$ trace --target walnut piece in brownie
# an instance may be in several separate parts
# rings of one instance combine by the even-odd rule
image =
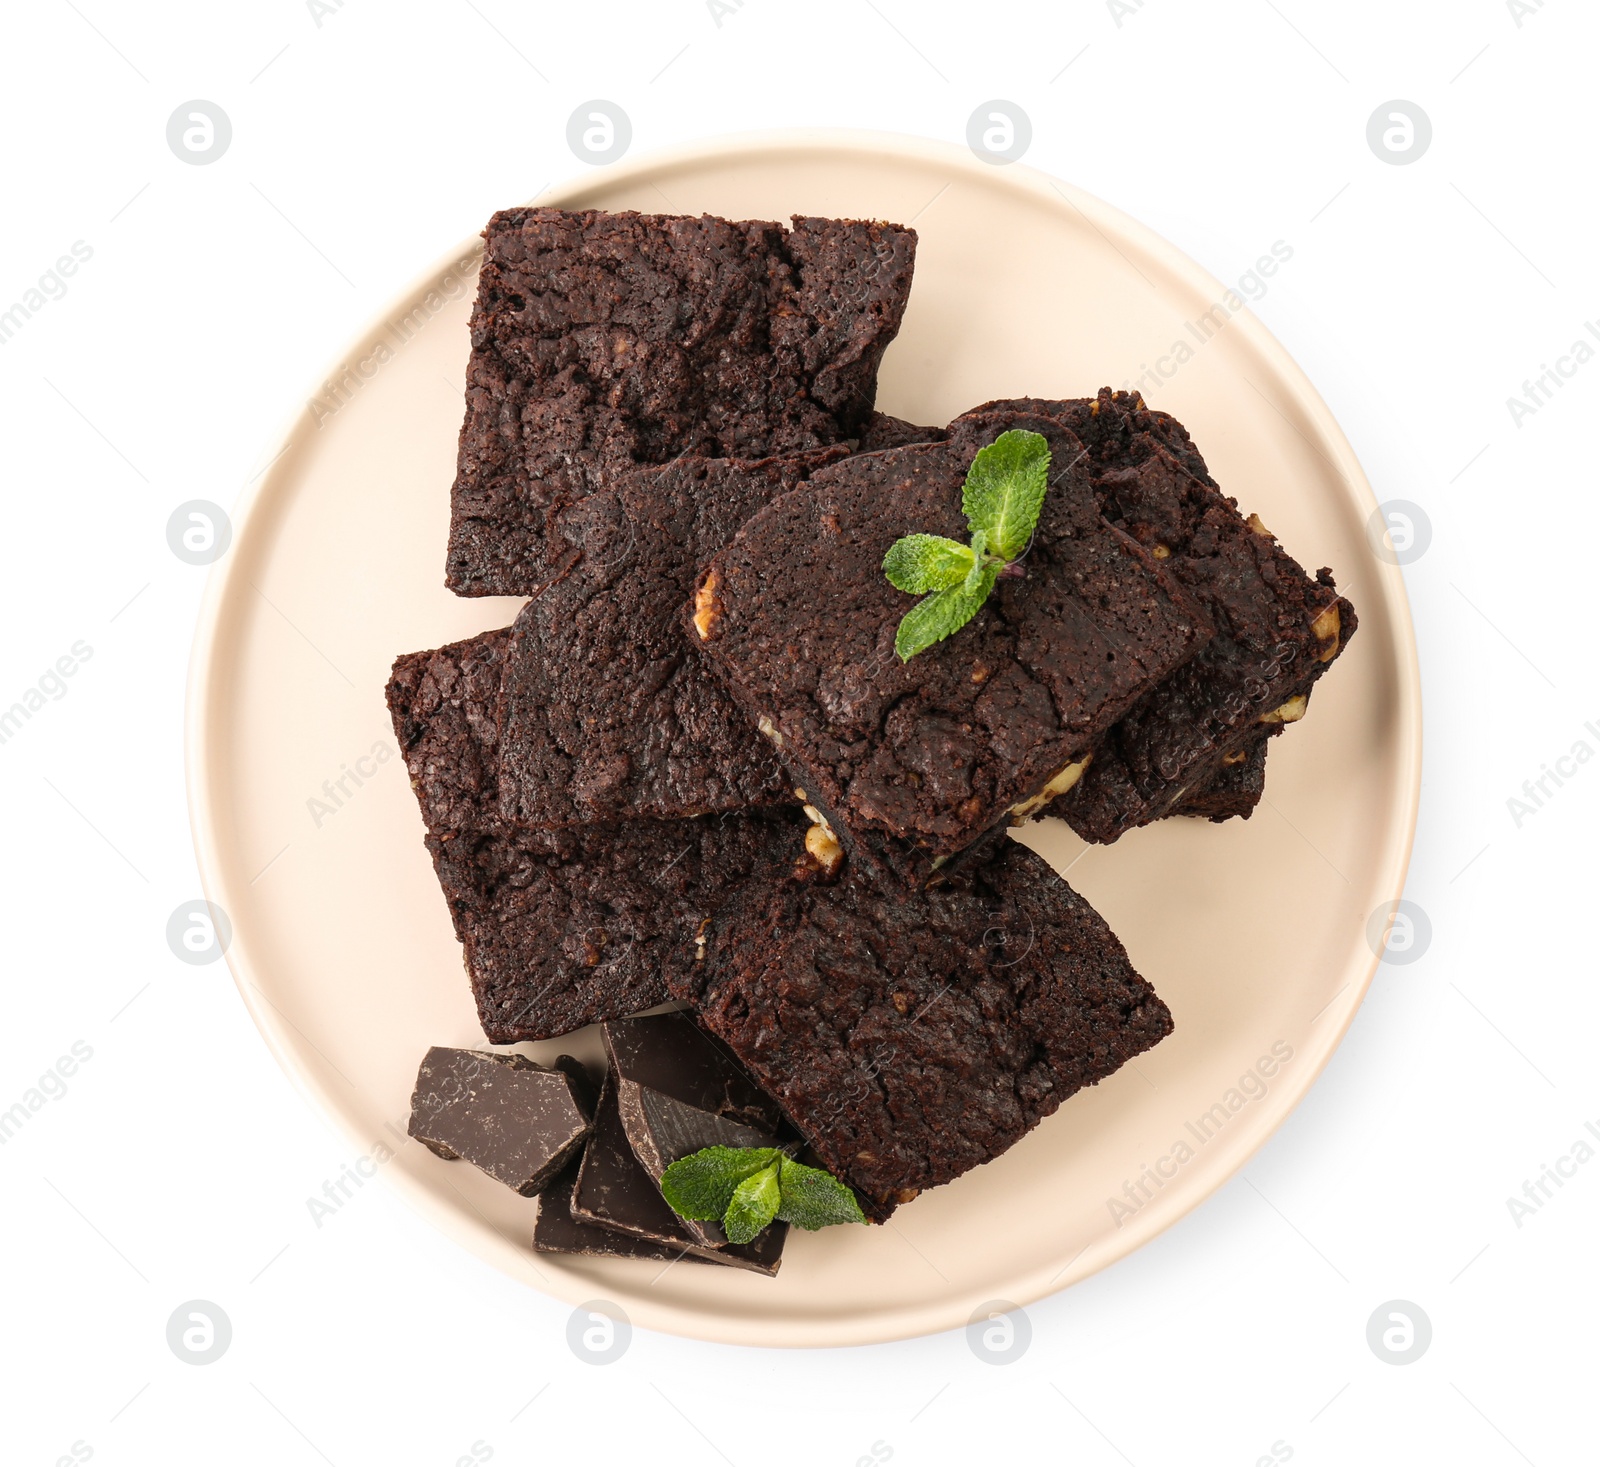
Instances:
[[[568,572],[525,606],[512,631],[499,704],[500,811],[512,823],[549,828],[631,816],[672,818],[795,802],[793,786],[770,744],[759,736],[688,643],[679,613],[692,591],[696,567],[726,544],[754,513],[812,472],[848,452],[842,447],[763,461],[687,457],[661,467],[629,470],[615,489],[594,494],[558,516],[557,529],[578,557]]]
[[[1078,441],[1051,418],[1016,412],[959,428],[949,441],[856,455],[824,469],[753,518],[701,576],[689,622],[701,648],[748,717],[772,740],[808,798],[847,846],[869,857],[877,840],[897,842],[914,857],[904,867],[913,880],[924,879],[1000,821],[1030,817],[1078,778],[1082,763],[1116,721],[1204,643],[1210,631],[1197,605],[1132,538],[1102,520]],[[902,664],[894,650],[896,626],[915,600],[892,587],[881,570],[885,552],[900,536],[918,531],[966,539],[961,487],[975,453],[1008,427],[1037,431],[1052,442],[1052,481],[1020,579],[1003,579],[975,618],[953,636]]]
[[[792,860],[801,847],[800,820],[793,812],[733,814],[690,820],[640,820],[551,831],[511,827],[498,816],[498,766],[494,711],[509,631],[503,630],[397,660],[386,692],[396,734],[423,815],[427,845],[461,942],[484,1033],[495,1044],[559,1036],[594,1021],[636,1013],[667,998],[660,965],[669,949],[691,949],[700,924],[731,886],[768,861]]]
[[[901,1203],[1000,1155],[1075,1092],[1106,1077],[1171,1032],[1173,1019],[1099,915],[1038,857],[1015,841],[1004,840],[997,851],[926,892],[908,894],[851,862],[836,885],[813,879],[753,879],[716,915],[706,931],[704,959],[668,969],[675,996],[693,1002],[703,1023],[774,1097],[828,1170],[857,1189],[870,1216],[882,1221]]]
[[[1090,456],[1094,485],[1104,516],[1148,549],[1203,608],[1217,633],[1193,659],[1179,668],[1111,730],[1075,791],[1055,809],[1085,840],[1110,843],[1126,831],[1169,814],[1190,792],[1207,784],[1227,759],[1252,745],[1262,733],[1302,717],[1310,689],[1347,645],[1358,624],[1353,606],[1336,591],[1330,570],[1309,576],[1254,514],[1247,519],[1216,486],[1184,427],[1168,415],[1152,411],[1136,396],[1103,388],[1097,398],[1060,401],[1016,399],[986,405],[957,420],[980,425],[1006,422],[1016,411],[1037,411],[1059,420],[1081,439]]]
[[[769,222],[523,207],[497,213],[489,223],[474,312],[447,563],[446,585],[463,595],[533,594],[551,578],[546,554],[550,514],[587,496],[629,465],[666,463],[683,454],[759,458],[854,440],[871,413],[881,355],[898,330],[910,289],[916,232],[889,223],[795,217],[791,229]]]

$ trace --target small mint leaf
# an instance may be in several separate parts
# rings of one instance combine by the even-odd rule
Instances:
[[[956,632],[966,625],[983,605],[993,587],[1000,567],[996,562],[977,565],[976,588],[970,590],[964,585],[934,593],[920,601],[905,614],[897,628],[895,650],[901,661],[905,662]]]
[[[731,1244],[745,1244],[751,1242],[774,1218],[780,1205],[779,1164],[775,1161],[742,1180],[734,1190],[723,1217],[723,1228]]]
[[[862,1223],[866,1220],[851,1189],[823,1170],[803,1165],[785,1157],[780,1164],[779,1178],[781,1201],[776,1214],[779,1219],[806,1230],[816,1230],[826,1226],[847,1223]]]
[[[1007,562],[1015,559],[1025,548],[1034,531],[1048,484],[1050,453],[1048,440],[1038,433],[1010,429],[976,454],[968,471],[963,491],[963,510],[974,533],[986,531],[989,551]]]
[[[671,1163],[662,1173],[661,1186],[664,1198],[678,1215],[692,1220],[715,1221],[722,1219],[739,1185],[753,1175],[774,1164],[782,1153],[774,1148],[735,1148],[712,1145]]]
[[[976,560],[975,551],[953,540],[940,536],[919,533],[903,537],[893,544],[885,556],[882,567],[889,581],[899,590],[915,594],[938,591],[962,584]]]
[[[973,532],[971,546],[973,561],[970,569],[962,584],[963,591],[969,595],[977,593],[987,566],[986,556],[988,537],[987,531],[981,527]]]

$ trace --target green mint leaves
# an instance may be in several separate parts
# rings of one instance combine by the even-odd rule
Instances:
[[[825,1171],[799,1164],[777,1148],[732,1148],[713,1145],[669,1164],[661,1178],[662,1195],[680,1216],[698,1221],[720,1221],[731,1244],[748,1244],[776,1218],[807,1230],[865,1219],[851,1190]]]
[[[925,597],[901,619],[894,648],[902,663],[953,634],[970,621],[990,595],[999,575],[1021,575],[1016,561],[1032,537],[1048,485],[1049,443],[1041,434],[1011,429],[977,452],[964,481],[962,507],[972,535],[968,546],[942,536],[919,534],[906,535],[891,546],[882,563],[886,578],[899,590]]]

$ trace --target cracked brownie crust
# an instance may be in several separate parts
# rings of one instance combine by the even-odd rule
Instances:
[[[1131,395],[1103,389],[1097,398],[1064,401],[1010,400],[977,409],[956,422],[990,423],[1027,408],[1057,418],[1081,438],[1089,455],[1102,513],[1149,550],[1202,607],[1216,631],[1211,640],[1112,729],[1078,786],[1057,810],[1086,841],[1106,842],[1173,811],[1192,792],[1210,783],[1227,758],[1251,746],[1263,731],[1300,718],[1310,689],[1347,645],[1358,624],[1353,606],[1338,594],[1329,570],[1310,577],[1253,514],[1247,520],[1216,487],[1184,427]]]
[[[753,514],[815,470],[848,452],[843,447],[772,460],[685,458],[663,467],[628,471],[617,490],[598,493],[561,513],[558,534],[576,553],[571,569],[525,607],[513,630],[499,698],[500,812],[513,823],[555,827],[630,816],[679,817],[795,802],[793,786],[770,744],[758,735],[690,645],[679,618],[699,564],[723,547]]]
[[[836,885],[796,878],[751,881],[707,927],[704,959],[670,969],[674,995],[694,1003],[704,1024],[776,1099],[827,1169],[859,1189],[870,1215],[881,1220],[906,1200],[1001,1154],[1077,1090],[1101,1080],[1172,1031],[1172,1017],[1095,911],[1032,852],[1008,839],[995,854],[937,888],[909,897],[850,867]]]
[[[509,632],[501,630],[439,649],[398,658],[387,692],[395,729],[427,827],[426,843],[460,940],[484,1032],[493,1043],[553,1037],[601,1019],[627,1016],[667,998],[660,966],[668,950],[690,946],[702,920],[732,886],[767,863],[792,859],[801,842],[798,817],[784,812],[680,820],[641,820],[550,831],[511,827],[498,817],[498,763],[493,712]]]
[[[1203,643],[1209,631],[1197,606],[1131,538],[1102,521],[1077,440],[1051,418],[1015,412],[960,427],[952,440],[858,455],[831,466],[757,515],[707,569],[697,587],[692,633],[748,717],[770,737],[810,799],[858,851],[878,837],[905,843],[927,873],[1012,812],[1031,815],[1047,785],[1094,748],[1116,720]],[[1053,479],[1026,562],[1027,579],[1002,581],[976,617],[954,636],[903,664],[894,653],[895,628],[914,600],[890,586],[881,569],[886,549],[903,534],[920,531],[967,539],[960,492],[971,457],[1004,428],[1029,428],[1051,438]]]
[[[518,207],[490,220],[474,312],[447,563],[446,585],[463,595],[534,594],[548,579],[549,515],[587,496],[629,465],[666,463],[682,454],[758,458],[856,439],[871,412],[879,363],[903,316],[914,264],[915,232],[892,224],[796,217],[790,230],[769,222]]]

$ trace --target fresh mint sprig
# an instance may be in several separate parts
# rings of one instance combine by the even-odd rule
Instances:
[[[891,546],[883,561],[884,574],[898,590],[925,597],[903,616],[896,633],[895,651],[903,663],[957,631],[969,622],[989,597],[999,577],[1020,577],[1025,573],[1018,559],[1033,535],[1048,485],[1050,450],[1045,436],[1028,431],[1008,430],[975,455],[964,482],[962,504],[971,535],[969,544],[923,532],[902,537]]]
[[[802,1165],[777,1148],[732,1148],[712,1145],[671,1163],[662,1174],[661,1185],[665,1199],[679,1215],[691,1220],[720,1222],[731,1244],[748,1244],[776,1218],[809,1231],[836,1224],[866,1222],[852,1191],[824,1170]]]

